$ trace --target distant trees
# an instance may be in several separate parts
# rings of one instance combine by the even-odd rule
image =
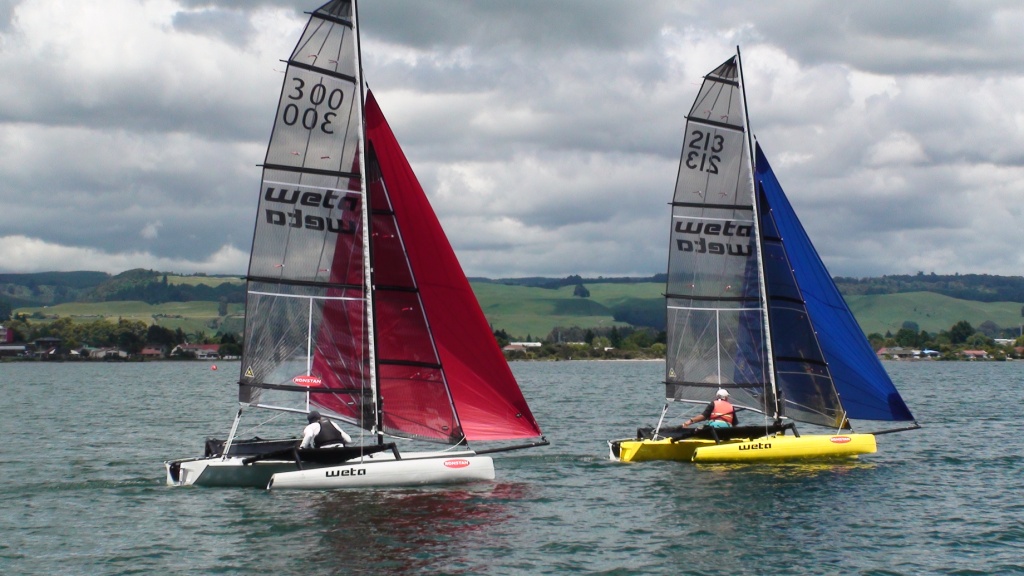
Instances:
[[[103,319],[80,323],[74,321],[69,317],[61,317],[47,323],[26,326],[28,333],[23,335],[26,339],[33,340],[44,337],[59,338],[65,348],[74,349],[87,345],[95,347],[115,347],[130,353],[139,353],[147,341],[148,327],[142,320],[120,319],[115,323]]]
[[[916,331],[908,328],[901,328],[893,337],[893,339],[897,345],[907,347],[917,346],[918,335]]]
[[[243,351],[241,344],[237,340],[236,335],[229,333],[220,335],[220,345],[218,349],[218,354],[223,357],[226,356],[241,356]]]
[[[165,346],[170,347],[185,342],[184,334],[180,332],[176,332],[164,327],[154,324],[147,327],[146,340],[149,345]]]
[[[966,345],[973,349],[984,349],[991,346],[995,343],[993,339],[980,332],[976,332],[967,338],[965,342]]]
[[[151,270],[136,269],[124,272],[104,282],[90,292],[87,299],[99,301],[142,301],[151,304],[158,304],[166,302],[207,301],[223,301],[229,303],[243,302],[245,297],[244,285],[230,282],[222,282],[212,287],[204,283],[195,285],[185,284],[171,284],[168,280],[167,274],[161,274]]]
[[[541,342],[541,346],[505,352],[508,360],[557,360],[580,359],[644,359],[665,358],[665,332],[647,328],[636,328],[628,326],[620,326],[589,328],[574,327],[556,327]],[[527,335],[525,341],[535,341],[531,336]],[[515,340],[524,340],[521,336]]]
[[[990,320],[986,320],[980,324],[977,330],[979,332],[990,338],[995,338],[999,336],[1000,332],[1000,328],[995,322]]]
[[[154,324],[150,325],[140,320],[120,318],[115,322],[105,319],[99,319],[83,322],[75,321],[71,317],[65,316],[48,321],[31,323],[24,317],[4,322],[5,327],[14,331],[16,341],[29,342],[45,337],[59,338],[63,349],[76,350],[86,346],[96,348],[115,347],[131,354],[138,354],[146,345],[168,349],[185,342],[202,343],[214,343],[224,345],[229,355],[236,356],[241,354],[242,346],[238,335],[233,333],[220,333],[214,338],[207,338],[204,332],[197,332],[191,340],[180,327],[174,330]]]
[[[574,297],[589,298],[590,296],[590,291],[581,283],[576,284],[573,295]]]
[[[952,344],[961,344],[966,342],[967,339],[976,332],[969,322],[962,320],[953,325],[949,332],[950,340]]]
[[[913,275],[893,275],[874,278],[860,278],[838,277],[834,279],[843,295],[884,294],[915,292],[931,292],[959,299],[984,302],[1024,302],[1024,278],[1017,276],[996,276],[980,274],[959,274],[947,275],[925,274],[920,273]]]
[[[506,355],[510,360],[521,359],[612,359],[665,358],[667,331],[625,326],[614,326],[605,328],[556,327],[543,341],[541,347],[512,352]],[[915,322],[907,322],[894,334],[871,333],[867,337],[874,351],[884,347],[940,351],[942,359],[951,360],[963,359],[962,350],[985,350],[989,359],[1003,360],[1022,356],[1013,348],[1024,345],[1024,336],[1017,338],[1015,344],[999,343],[980,328],[976,330],[968,321],[959,321],[947,330],[943,330],[936,334],[921,330]],[[986,326],[989,331],[998,326]]]
[[[622,337],[619,332],[618,327],[613,326],[609,334],[609,339],[613,347],[617,347],[621,346],[622,342]]]
[[[1024,336],[1018,337],[1016,331],[1001,329],[993,322],[984,322],[976,330],[968,321],[962,320],[956,323],[948,330],[942,330],[937,334],[932,334],[923,330],[915,335],[906,325],[894,335],[888,333],[884,336],[878,333],[869,334],[868,339],[874,349],[878,350],[884,347],[899,347],[917,349],[930,349],[941,353],[940,358],[946,360],[966,359],[962,352],[966,350],[981,350],[986,352],[989,360],[1005,360],[1009,358],[1021,358],[1017,348],[1024,346]],[[1015,340],[1010,343],[995,341],[1001,337]]]

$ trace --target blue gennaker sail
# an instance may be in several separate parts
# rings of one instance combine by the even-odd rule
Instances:
[[[783,370],[787,357],[782,341],[788,337],[778,320],[787,316],[770,310],[772,306],[786,306],[782,302],[796,303],[801,300],[816,337],[819,350],[847,418],[857,420],[912,422],[914,418],[878,358],[814,248],[759,145],[756,149],[755,178],[762,208],[760,216],[766,232],[773,229],[788,265],[775,267],[766,259],[765,271],[772,328],[773,353],[778,370]],[[779,382],[784,402],[796,400],[799,408],[800,389],[787,386],[785,375],[779,375]],[[798,294],[784,295],[777,291],[796,289]],[[772,279],[773,274],[787,277]],[[780,288],[773,294],[772,285]]]

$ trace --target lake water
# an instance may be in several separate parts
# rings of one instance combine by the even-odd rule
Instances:
[[[661,405],[661,362],[581,362],[513,363],[512,368],[552,446],[496,455],[497,482],[467,487],[320,492],[272,492],[250,489],[166,488],[162,460],[200,454],[204,435],[225,435],[234,412],[238,363],[164,363],[136,364],[0,364],[0,574],[780,574],[963,574],[1024,573],[1024,483],[1018,413],[1024,393],[1024,363],[886,363],[887,368],[924,429],[879,437],[879,453],[851,463],[772,465],[699,465],[659,462],[628,465],[608,462],[606,439],[630,436],[639,424],[655,424]],[[290,415],[289,432],[299,433],[302,423]]]

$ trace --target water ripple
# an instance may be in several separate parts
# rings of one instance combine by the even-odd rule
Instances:
[[[857,461],[777,465],[696,465],[662,462],[628,465],[608,462],[606,440],[630,435],[638,426],[658,421],[663,365],[649,362],[513,363],[513,368],[552,446],[495,456],[499,481],[466,487],[300,493],[237,489],[174,489],[163,486],[162,460],[199,453],[206,434],[223,434],[234,411],[234,367],[215,372],[197,363],[118,365],[0,364],[0,385],[7,396],[0,408],[0,431],[6,442],[0,454],[0,573],[5,574],[486,574],[766,574],[783,573],[883,575],[1024,573],[1024,475],[1020,475],[1018,428],[1013,414],[973,415],[963,393],[980,387],[1014,407],[1024,400],[1024,363],[890,363],[886,364],[924,429],[879,438],[880,452]],[[75,414],[74,429],[51,439],[31,434],[56,411]]]

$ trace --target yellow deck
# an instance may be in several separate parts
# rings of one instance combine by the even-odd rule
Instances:
[[[713,440],[692,438],[676,442],[669,439],[653,440],[619,440],[619,460],[623,462],[634,462],[658,460],[705,462],[770,461],[855,457],[859,455],[877,452],[875,438],[873,434],[838,434],[834,435],[807,435],[797,436],[775,435],[750,440],[742,439],[726,441],[716,444]]]

